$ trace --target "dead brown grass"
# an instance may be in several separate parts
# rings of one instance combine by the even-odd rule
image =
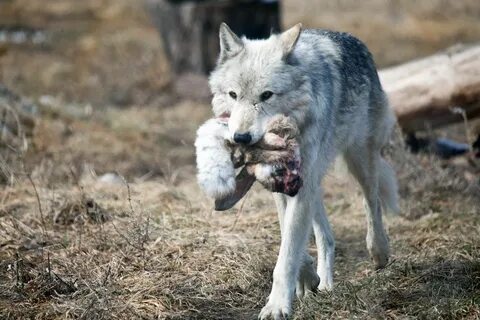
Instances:
[[[282,2],[285,26],[291,26],[301,21],[305,26],[315,28],[323,28],[351,32],[367,44],[373,55],[377,64],[381,67],[395,65],[422,56],[430,55],[458,43],[475,43],[480,41],[479,33],[480,27],[477,22],[480,16],[480,7],[475,0],[454,1],[434,0],[420,2],[411,0],[394,1],[371,0],[362,2],[351,0],[299,0],[286,0]]]
[[[195,129],[210,115],[209,106],[191,101],[178,101],[160,109],[152,97],[169,82],[169,75],[157,36],[141,9],[141,1],[94,0],[82,1],[35,1],[16,0],[0,2],[0,18],[6,23],[16,23],[46,30],[53,41],[40,47],[18,46],[0,48],[1,80],[17,91],[34,96],[52,94],[38,101],[39,109],[27,149],[20,153],[2,149],[2,175],[0,193],[0,319],[254,319],[267,298],[279,243],[279,228],[273,204],[264,190],[256,187],[238,207],[221,214],[212,212],[212,203],[203,196],[195,183],[193,145]],[[394,165],[400,180],[403,214],[386,219],[392,243],[392,261],[385,270],[374,271],[365,247],[365,225],[361,195],[341,167],[326,178],[326,204],[336,237],[336,284],[333,293],[318,293],[296,304],[295,319],[386,319],[480,319],[480,270],[479,167],[464,159],[446,162],[424,155],[413,156],[404,150],[397,136],[386,152]],[[343,2],[313,6],[297,6],[295,11],[285,12],[286,21],[301,20],[307,25],[355,31],[371,45],[383,65],[436,50],[447,42],[476,38],[475,27],[467,30],[478,13],[468,0],[457,5],[451,17],[442,17],[442,13],[423,4],[413,18],[407,18],[411,4],[404,10],[379,13],[371,18],[371,7],[357,8]],[[387,32],[372,32],[372,26],[397,32],[394,38]],[[108,104],[135,105],[121,110],[108,108]],[[119,179],[100,179],[108,173]],[[468,17],[462,23],[455,17]],[[152,106],[139,108],[136,103]],[[396,28],[382,28],[392,23]],[[191,90],[188,82],[183,91]]]
[[[196,126],[208,116],[207,106],[183,102],[167,110],[141,109],[95,111],[90,117],[68,114],[68,106],[53,114],[48,108],[39,118],[33,145],[34,153],[27,153],[25,171],[17,168],[16,183],[4,187],[1,192],[0,229],[0,318],[74,319],[253,319],[267,297],[279,242],[279,229],[274,208],[266,192],[258,188],[247,197],[243,205],[224,214],[212,213],[212,203],[202,196],[194,180],[192,143]],[[365,229],[361,197],[341,168],[327,178],[327,207],[337,239],[336,264],[336,285],[333,293],[320,293],[296,304],[296,319],[363,318],[470,318],[480,318],[479,297],[480,288],[478,186],[464,179],[461,167],[422,155],[413,157],[396,144],[387,150],[398,171],[402,189],[404,214],[387,220],[393,248],[393,261],[385,270],[375,271],[369,261],[364,241]],[[116,172],[126,176],[127,183],[102,181],[97,177],[106,172]],[[160,168],[148,175],[143,165]],[[66,136],[60,128],[67,123],[70,130]],[[33,186],[25,174],[31,172]],[[190,116],[191,122],[185,122],[185,115]]]
[[[40,0],[15,0],[0,2],[0,29],[10,26],[43,31],[45,38],[44,43],[36,45],[26,44],[13,45],[0,43],[3,50],[0,62],[0,79],[8,86],[23,94],[34,96],[49,94],[63,97],[71,101],[87,102],[98,106],[109,105],[125,106],[133,104],[145,104],[156,100],[159,92],[165,89],[171,78],[168,64],[162,50],[162,45],[157,32],[153,27],[142,0],[53,0],[46,3]]]

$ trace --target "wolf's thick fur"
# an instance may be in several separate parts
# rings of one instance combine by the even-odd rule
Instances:
[[[300,298],[306,291],[317,288],[330,290],[333,286],[334,242],[333,235],[326,217],[322,199],[321,180],[337,155],[343,155],[351,172],[361,185],[366,200],[367,222],[367,247],[377,267],[386,266],[389,254],[388,239],[382,223],[382,206],[398,212],[396,179],[393,171],[381,156],[380,151],[390,135],[395,119],[382,89],[372,57],[363,43],[349,34],[320,30],[302,30],[300,25],[264,40],[239,39],[224,23],[220,29],[221,50],[217,66],[210,76],[210,84],[213,95],[213,110],[216,116],[229,116],[227,138],[234,140],[234,133],[250,134],[252,145],[264,135],[267,121],[277,114],[283,114],[293,118],[299,126],[300,132],[298,139],[301,154],[304,185],[295,197],[274,194],[280,222],[282,238],[278,260],[273,273],[273,285],[267,303],[258,316],[262,319],[270,317],[278,319],[291,313],[292,302],[295,292]],[[312,228],[314,233],[318,250],[317,269],[315,273],[313,259],[307,254],[306,247]]]

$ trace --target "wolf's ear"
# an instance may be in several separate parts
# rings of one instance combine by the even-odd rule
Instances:
[[[221,23],[219,32],[220,46],[220,53],[218,61],[219,64],[223,63],[226,60],[236,55],[243,50],[244,46],[243,41],[230,29],[226,23]]]
[[[298,24],[280,34],[279,38],[282,46],[283,52],[284,57],[288,56],[293,50],[302,30],[302,25],[303,24],[299,23]]]

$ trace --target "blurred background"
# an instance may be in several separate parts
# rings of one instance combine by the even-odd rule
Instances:
[[[253,319],[268,293],[279,240],[279,229],[273,205],[263,189],[257,188],[240,205],[223,215],[213,215],[211,201],[203,196],[196,184],[194,144],[196,128],[211,115],[207,77],[215,64],[218,52],[218,26],[225,20],[237,34],[259,39],[301,22],[305,28],[325,28],[352,33],[365,42],[373,54],[385,86],[402,121],[385,152],[398,174],[402,203],[402,216],[390,224],[394,258],[386,273],[372,272],[364,242],[365,229],[361,195],[341,169],[326,179],[326,205],[337,237],[338,285],[333,296],[319,295],[314,302],[301,304],[298,318],[413,318],[480,318],[479,284],[480,129],[480,15],[479,0],[366,0],[217,0],[0,0],[0,319],[52,319],[57,317],[92,319]]]
[[[477,42],[480,37],[480,7],[476,0],[450,1],[446,0],[414,1],[393,1],[374,0],[363,2],[345,0],[281,1],[268,0],[248,1],[187,1],[83,0],[1,0],[0,5],[0,28],[1,82],[21,94],[36,97],[47,94],[78,102],[89,102],[97,106],[108,105],[122,106],[150,104],[170,90],[176,72],[191,72],[206,74],[212,69],[218,50],[217,30],[220,22],[226,21],[235,32],[256,38],[268,36],[270,32],[302,22],[306,28],[325,28],[353,33],[367,44],[374,56],[379,67],[385,67],[432,54],[455,44]]]

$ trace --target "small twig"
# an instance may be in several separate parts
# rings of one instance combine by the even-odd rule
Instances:
[[[30,174],[28,173],[27,172],[27,177],[31,184],[34,190],[36,197],[41,220],[42,230],[43,236],[46,237],[46,227],[43,210],[42,207],[40,197],[35,184]]]
[[[74,170],[72,166],[69,166],[69,169],[74,181],[75,186],[77,187],[80,193],[81,203],[84,208],[85,208],[85,212],[86,216],[88,216],[87,199],[88,198],[86,194],[85,189],[80,183],[80,179]],[[83,223],[78,224],[80,225],[78,235],[79,236],[78,241],[78,249],[81,250],[82,241],[82,237],[84,229]],[[100,225],[101,235],[103,235],[101,240],[105,243],[105,241],[106,237],[105,237],[103,228],[103,224],[101,223]]]
[[[59,276],[54,272],[52,270],[53,275],[63,284],[68,287],[71,292],[77,291],[76,290],[74,286],[72,286],[72,284],[65,281]]]
[[[96,300],[92,298],[91,302],[89,304],[85,309],[81,315],[80,315],[79,319],[85,319],[86,316],[88,311],[91,309],[97,300]],[[97,298],[98,300],[98,297]]]
[[[146,266],[146,262],[145,255],[146,251],[145,249],[145,245],[148,241],[149,237],[149,232],[150,218],[150,214],[148,214],[147,217],[147,222],[146,220],[144,235],[142,239],[142,245],[141,243],[142,251],[142,255],[143,267],[145,271]]]
[[[97,291],[89,285],[87,281],[83,281],[83,282],[85,285],[96,298],[96,299],[92,297],[92,299],[88,306],[84,309],[83,313],[80,315],[79,319],[84,319],[88,313],[88,311],[92,308],[95,303],[96,302],[100,300],[100,297]]]
[[[5,160],[0,154],[0,170],[3,174],[4,176],[9,178],[11,181],[15,180],[15,177],[7,162],[6,158]],[[15,150],[12,151],[16,152]]]
[[[19,256],[18,252],[15,253],[16,257],[15,265],[16,281],[16,285],[17,287],[21,284],[23,285],[22,281],[21,283],[20,274],[19,267],[22,261],[23,260],[19,258]]]
[[[111,266],[109,263],[108,268],[103,281],[102,284],[102,286],[105,286],[107,282],[109,277],[110,277],[111,270]]]
[[[465,130],[465,134],[467,141],[468,146],[469,144],[469,151],[471,152],[472,150],[473,140],[471,137],[471,136],[468,123],[468,118],[465,109],[459,107],[455,107],[450,109],[452,113],[459,114],[462,116],[464,124]]]
[[[150,218],[150,212],[147,216],[147,219],[145,229],[144,243],[146,243],[149,239],[149,234]]]
[[[139,240],[139,245],[135,245],[124,235],[120,232],[111,220],[113,226],[115,230],[129,245],[138,250],[141,251],[142,258],[144,270],[146,265],[145,256],[145,244],[148,240],[149,236],[150,214],[149,216],[148,214],[144,229],[142,231],[141,225],[138,226],[140,231],[138,232],[143,233]],[[135,211],[133,206],[130,186],[124,177],[120,175],[127,188],[127,199],[129,206],[131,215],[135,217]]]
[[[141,251],[142,249],[142,248],[135,245],[131,243],[129,239],[124,235],[120,232],[114,223],[112,219],[110,222],[111,222],[114,229],[118,234],[120,236],[127,242],[127,244],[131,246],[136,249]]]
[[[229,231],[233,231],[240,217],[243,212],[244,208],[244,206],[246,202],[249,197],[249,194],[247,194],[242,201],[239,209],[237,213],[234,221],[232,225],[232,226]]]
[[[101,241],[104,243],[102,244],[106,246],[107,241],[107,237],[104,229],[104,224],[102,221],[99,225]]]
[[[134,214],[135,213],[132,202],[131,193],[130,187],[129,184],[125,178],[121,175],[119,175],[125,184],[127,188],[127,201],[128,201],[131,213],[132,214]]]
[[[14,119],[17,126],[17,134],[16,132],[17,137],[22,138],[24,138],[24,135],[20,119],[16,110],[11,106],[9,104],[3,103],[2,105],[5,109],[6,110],[5,117],[9,110]],[[2,130],[2,139],[4,138],[3,129]],[[19,151],[14,148],[14,151],[18,152]],[[23,149],[23,151],[26,151],[26,149]],[[4,124],[5,125],[6,125],[5,121]]]
[[[83,222],[82,222],[78,225],[80,225],[78,235],[79,236],[78,239],[78,250],[81,250],[82,241],[83,229]]]
[[[69,169],[72,176],[74,180],[75,185],[76,185],[80,192],[82,200],[82,203],[84,203],[86,199],[85,191],[83,187],[84,186],[81,186],[79,177],[77,175],[73,169],[72,166],[69,166]]]
[[[52,278],[51,271],[51,267],[50,254],[48,250],[47,253],[47,266],[48,274],[50,279]]]

